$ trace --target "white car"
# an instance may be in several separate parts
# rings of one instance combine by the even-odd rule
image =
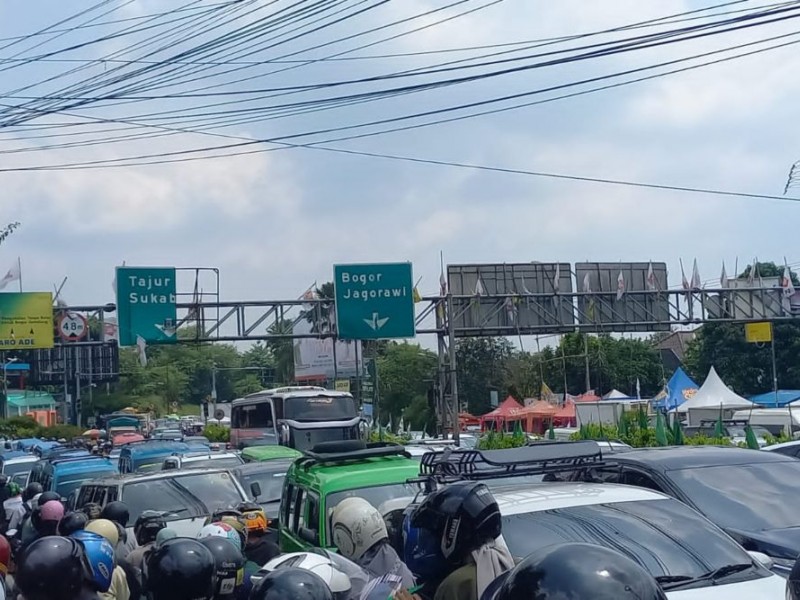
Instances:
[[[233,468],[245,464],[239,453],[231,452],[209,452],[207,453],[192,453],[181,456],[172,456],[165,459],[163,469],[184,469],[207,468]]]
[[[8,477],[10,481],[12,481],[24,488],[28,482],[30,474],[34,464],[39,460],[39,457],[32,455],[25,455],[12,458],[5,460],[2,464],[2,473]]]
[[[774,452],[788,456],[800,458],[800,440],[795,441],[792,441],[765,446],[766,447],[760,448],[765,451]]]
[[[543,547],[564,542],[585,542],[613,548],[627,555],[648,570],[659,582],[671,600],[774,600],[785,596],[785,580],[769,571],[771,560],[765,555],[746,551],[723,531],[693,509],[673,498],[650,490],[614,484],[543,483],[539,484],[514,484],[492,488],[503,518],[503,535],[514,557],[520,559]]]

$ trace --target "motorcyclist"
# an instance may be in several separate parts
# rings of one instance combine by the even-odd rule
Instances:
[[[494,600],[558,600],[566,598],[577,600],[666,600],[666,595],[652,576],[633,560],[615,550],[599,546],[581,543],[563,543],[541,549],[526,558],[502,577],[502,582],[495,594],[491,595],[491,585],[485,597]]]
[[[255,585],[250,596],[250,600],[334,600],[333,594],[323,579],[313,572],[295,567],[285,567],[268,574]]]
[[[58,534],[64,536],[68,536],[77,531],[83,530],[88,522],[88,518],[83,512],[77,511],[69,512],[63,517],[58,526]]]
[[[0,600],[5,600],[6,594],[6,580],[11,560],[11,547],[5,536],[0,535]]]
[[[264,511],[258,503],[250,502],[241,503],[238,508],[242,515],[247,531],[247,542],[244,551],[247,560],[261,567],[280,554],[280,550],[276,544],[267,538],[268,528],[268,520]]]
[[[440,583],[436,585],[435,579],[427,581],[429,594],[431,588],[435,587],[434,600],[477,600],[493,580],[514,566],[513,559],[501,535],[501,517],[498,505],[487,487],[480,482],[464,481],[451,484],[432,492],[417,506],[410,511],[409,518],[410,527],[417,530],[417,536],[407,536],[413,545],[409,553],[417,565],[421,559],[437,563],[437,557],[443,557],[448,566],[440,570],[439,577]]]
[[[162,512],[152,511],[144,511],[137,519],[134,526],[134,533],[138,547],[128,555],[128,563],[136,571],[141,582],[141,571],[145,555],[148,551],[154,547],[158,533],[167,526]]]
[[[243,553],[227,540],[221,537],[208,537],[199,541],[214,555],[216,574],[216,585],[215,600],[232,600],[241,597],[246,600],[247,594],[240,596],[244,583],[244,569],[245,559]]]
[[[86,574],[94,590],[105,600],[115,600],[117,589],[111,587],[114,583],[116,571],[115,567],[114,550],[110,543],[103,536],[84,530],[77,530],[70,537],[79,541],[83,547],[88,572]]]
[[[118,501],[112,501],[105,505],[101,511],[100,518],[109,520],[116,524],[120,540],[115,550],[118,562],[124,561],[127,557],[137,546],[136,541],[128,536],[126,529],[130,516],[128,507],[124,502]]]
[[[242,551],[243,547],[240,536],[236,530],[227,523],[215,522],[206,525],[198,532],[197,539],[201,540],[208,537],[221,537],[225,538],[233,544],[238,550]]]
[[[148,600],[214,600],[216,585],[216,569],[214,557],[208,549],[199,541],[187,538],[173,538],[164,542],[147,555],[143,568],[143,587]]]
[[[334,600],[349,600],[354,597],[352,593],[352,584],[350,578],[327,556],[313,552],[299,552],[284,554],[267,563],[257,574],[255,578],[256,584],[264,577],[270,573],[290,567],[300,568],[311,572],[322,578],[332,593]]]
[[[54,500],[48,500],[35,507],[30,517],[30,527],[27,527],[27,523],[23,525],[22,538],[22,547],[24,548],[36,539],[43,537],[56,535],[59,523],[64,515],[64,506],[60,501]],[[46,497],[42,493],[40,499]]]
[[[49,536],[34,541],[28,546],[18,562],[15,581],[25,600],[100,600],[85,574],[85,556],[83,548],[77,540],[65,537]]]
[[[15,530],[19,531],[21,527],[24,518],[30,515],[34,507],[33,498],[43,492],[41,484],[37,482],[32,482],[27,485],[22,492],[22,504],[16,508],[9,522],[9,530]]]
[[[14,515],[23,503],[22,496],[22,490],[16,482],[12,481],[7,483],[8,497],[2,504],[4,511],[4,518],[3,522],[0,526],[6,531]]]
[[[132,597],[138,598],[138,581],[133,573],[129,576],[125,569],[115,560],[115,566],[112,578],[111,590],[109,592],[110,596],[105,596],[109,600],[113,599],[118,600],[127,600]],[[85,531],[100,535],[110,543],[112,548],[116,549],[119,539],[118,527],[115,522],[105,519],[97,519],[89,522],[85,527]],[[131,587],[133,585],[136,595],[132,595]],[[115,549],[115,559],[117,554]]]
[[[379,577],[385,575],[397,575],[402,578],[404,586],[411,587],[415,585],[414,576],[389,543],[388,533],[385,522],[380,512],[367,501],[358,497],[351,497],[343,500],[334,508],[332,515],[332,541],[342,555],[358,564],[373,577]]]

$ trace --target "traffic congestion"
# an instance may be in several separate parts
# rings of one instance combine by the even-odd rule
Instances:
[[[791,443],[764,450],[709,446],[636,449],[594,441],[531,441],[517,448],[477,450],[475,436],[465,433],[461,447],[449,439],[417,440],[404,444],[365,441],[363,421],[348,394],[315,387],[270,389],[233,402],[231,444],[212,443],[205,438],[199,417],[153,421],[146,415],[110,415],[103,429],[90,430],[74,440],[8,439],[1,450],[4,510],[0,546],[4,597],[28,600],[198,600],[357,600],[700,599],[800,599],[799,518],[790,506],[800,487],[800,466]]]

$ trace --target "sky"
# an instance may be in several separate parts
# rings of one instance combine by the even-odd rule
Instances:
[[[87,161],[168,152],[237,141],[190,132],[142,140],[30,151],[53,140],[33,140],[19,127],[0,131],[0,222],[20,221],[22,225],[0,249],[0,272],[21,259],[24,290],[47,291],[67,277],[62,297],[73,306],[111,302],[114,267],[119,264],[218,268],[221,300],[294,299],[313,283],[331,280],[333,264],[411,260],[422,294],[437,294],[441,252],[447,264],[500,262],[663,261],[668,265],[671,286],[680,285],[680,263],[697,259],[703,280],[715,286],[724,260],[730,274],[738,262],[740,272],[752,258],[800,264],[796,243],[798,202],[716,196],[499,173],[263,144],[270,151],[210,160],[109,169],[12,171],[19,167]],[[790,166],[800,158],[797,131],[800,53],[790,47],[600,92],[444,124],[329,144],[341,149],[581,176],[782,196]],[[320,57],[429,24],[425,29],[349,53],[348,57],[393,55],[389,57],[316,62],[269,75],[262,67],[244,72],[260,74],[245,83],[225,86],[226,78],[197,79],[191,86],[220,85],[222,90],[273,88],[370,77],[498,50],[418,55],[428,51],[546,39],[608,29],[715,5],[722,1],[636,0],[512,0],[492,1],[393,0],[308,38],[315,45],[452,5],[457,6],[300,56]],[[260,139],[343,126],[540,89],[795,32],[798,25],[791,19],[759,27],[623,54],[532,70],[329,111],[225,128],[224,135]],[[122,28],[121,24],[71,32],[33,49],[30,40],[11,46],[0,40],[0,104],[23,102],[8,91],[26,86],[29,97],[53,92],[49,79],[80,63],[46,62],[42,53]],[[27,35],[99,3],[80,0],[67,2],[9,0],[0,4],[0,38]],[[154,99],[141,104],[111,104],[72,111],[94,118],[126,118],[135,113],[190,109],[195,105],[229,98]],[[133,19],[189,3],[165,0],[106,0],[104,19]],[[76,60],[98,59],[125,48],[130,40],[117,38],[57,55]],[[776,3],[765,0],[734,3],[711,12],[745,9]],[[94,63],[69,82],[113,68],[114,63]],[[571,89],[522,98],[533,102],[576,90]],[[56,114],[29,121],[45,124],[73,117]],[[273,10],[266,0],[245,0],[264,11]],[[347,88],[348,93],[377,89],[369,83]],[[277,56],[279,47],[251,57],[260,60]],[[611,34],[603,40],[640,34],[638,30]],[[442,23],[436,21],[471,9],[475,11]],[[8,61],[35,56],[40,58],[24,63]],[[291,138],[292,143],[307,143],[313,138]]]

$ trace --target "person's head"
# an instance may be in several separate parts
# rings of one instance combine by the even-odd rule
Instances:
[[[208,549],[199,541],[186,538],[172,538],[157,546],[147,554],[142,571],[143,589],[148,600],[214,600],[216,588],[216,567],[214,557]]]
[[[246,528],[248,541],[254,540],[258,539],[267,533],[269,521],[262,507],[256,503],[252,502],[247,502],[239,505],[239,510],[242,514],[242,518]]]
[[[111,585],[113,572],[115,568],[114,548],[105,538],[97,534],[84,530],[74,531],[70,537],[79,541],[83,548],[86,561],[87,571],[86,575],[93,590],[102,593],[107,592]]]
[[[244,580],[244,572],[245,558],[241,551],[226,539],[219,537],[207,537],[199,541],[210,551],[214,558],[216,571],[216,587],[215,600],[225,600],[237,596]]]
[[[527,557],[510,571],[494,597],[494,600],[560,600],[566,598],[601,600],[666,600],[666,596],[652,576],[633,560],[615,550],[599,546],[580,543],[565,543],[543,548]]]
[[[143,546],[149,543],[155,542],[158,533],[166,527],[166,522],[164,518],[163,513],[155,511],[143,511],[134,524],[134,533],[138,545]]]
[[[11,547],[6,537],[1,535],[0,536],[0,575],[4,581],[8,572],[8,568],[11,560]]]
[[[76,600],[84,586],[85,570],[85,561],[83,548],[78,541],[70,538],[54,536],[46,536],[31,542],[22,553],[17,563],[17,570],[15,574],[15,582],[26,600]]]
[[[37,482],[32,482],[27,485],[23,491],[22,498],[24,502],[30,502],[36,496],[42,493],[43,489],[41,484]]]
[[[429,494],[411,514],[411,525],[416,528],[426,530],[431,533],[438,542],[442,554],[447,561],[456,565],[461,564],[472,552],[501,535],[501,515],[496,501],[484,483],[466,481],[447,485]]]
[[[243,516],[240,511],[231,509],[224,509],[216,511],[206,520],[206,524],[217,523],[222,523],[228,525],[239,535],[242,549],[247,546],[247,527]]]
[[[210,537],[220,537],[226,539],[239,550],[242,551],[244,547],[241,538],[235,529],[226,523],[218,522],[206,525],[198,532],[197,539],[201,540]]]
[[[127,527],[129,516],[129,511],[127,506],[124,502],[118,501],[112,501],[104,506],[101,512],[100,517],[104,519],[107,519],[116,523],[123,527]]]
[[[56,501],[61,502],[61,496],[57,492],[50,490],[44,492],[39,495],[38,501],[38,505],[41,506],[46,503],[52,501]]]
[[[13,498],[22,494],[22,488],[16,482],[12,481],[7,484],[9,496]]]
[[[343,500],[334,508],[331,519],[332,523],[332,541],[342,555],[352,560],[357,561],[369,550],[378,543],[388,539],[387,528],[380,512],[367,501],[358,497],[351,497]]]
[[[119,531],[117,525],[112,521],[105,519],[97,519],[87,522],[85,530],[99,535],[103,537],[115,548],[119,542]]]
[[[64,505],[59,501],[52,500],[39,504],[32,512],[31,517],[31,521],[37,532],[43,536],[50,536],[55,535],[59,524],[64,515]]]
[[[158,533],[155,541],[156,545],[161,545],[168,540],[178,537],[176,531],[172,529],[167,527],[168,528],[161,529]]]
[[[352,584],[349,576],[340,569],[329,557],[313,552],[298,552],[280,555],[264,565],[259,573],[265,575],[283,569],[294,567],[306,570],[319,576],[325,583],[332,593],[334,600],[346,600],[351,596]]]
[[[83,530],[88,522],[88,518],[83,512],[75,511],[64,515],[58,526],[59,535],[68,536],[77,531]]]
[[[253,586],[249,600],[334,600],[333,593],[322,578],[310,571],[295,567],[286,567],[271,572]]]

